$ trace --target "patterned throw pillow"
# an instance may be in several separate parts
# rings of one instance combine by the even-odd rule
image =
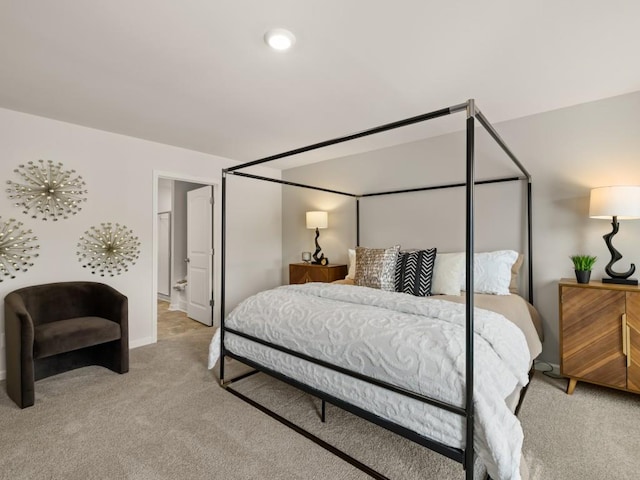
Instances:
[[[396,265],[395,280],[395,290],[401,292],[418,296],[430,296],[431,292],[432,280],[436,255],[436,247],[431,249],[408,252],[400,252],[398,258]]]
[[[356,269],[354,281],[355,285],[364,286],[389,291],[395,291],[395,270],[398,253],[400,247],[397,245],[393,247],[385,249],[375,249],[360,247],[356,247]]]

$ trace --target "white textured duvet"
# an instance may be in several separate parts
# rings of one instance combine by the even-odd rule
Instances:
[[[285,347],[455,405],[464,406],[465,338],[465,306],[430,297],[426,299],[403,294],[347,285],[310,283],[303,285],[290,285],[262,292],[243,301],[226,319],[227,326]],[[475,309],[475,386],[474,390],[475,418],[475,449],[493,479],[500,480],[518,480],[523,434],[519,421],[506,405],[505,399],[517,387],[526,385],[531,360],[524,335],[520,329],[497,312]],[[464,420],[460,416],[366,383],[227,333],[224,344],[228,350],[397,423],[420,434],[456,448],[464,448]],[[210,345],[209,368],[213,367],[219,356],[219,330]]]

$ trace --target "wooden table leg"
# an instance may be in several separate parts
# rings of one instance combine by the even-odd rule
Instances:
[[[573,394],[577,384],[578,380],[573,378],[570,378],[568,384],[568,386],[566,392],[569,395]]]

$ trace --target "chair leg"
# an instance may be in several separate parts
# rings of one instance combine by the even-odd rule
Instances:
[[[35,402],[35,384],[33,375],[23,375],[22,386],[22,403],[19,405],[22,409],[33,406]]]
[[[6,388],[8,396],[21,408],[26,408],[34,405],[35,398],[34,385],[33,365],[21,365],[20,362],[7,362],[6,379]]]
[[[123,349],[122,342],[118,340],[87,348],[64,353],[34,361],[30,358],[23,358],[19,349],[7,345],[6,387],[8,396],[21,408],[26,408],[35,404],[35,379],[44,378],[77,368],[90,365],[100,365],[120,374],[128,372],[129,368],[129,355],[128,344]]]
[[[30,347],[27,341],[21,337],[19,328],[17,322],[13,321],[9,318],[5,318],[6,377],[6,388],[8,396],[21,408],[25,408],[33,405],[35,400],[34,387],[34,365]]]
[[[128,338],[123,338],[125,339],[121,339],[119,349],[119,364],[120,368],[119,373],[127,373],[129,370],[129,351]]]
[[[128,345],[123,346],[121,340],[117,340],[112,342],[106,343],[98,346],[99,350],[96,363],[117,373],[123,374],[129,372],[129,356]]]

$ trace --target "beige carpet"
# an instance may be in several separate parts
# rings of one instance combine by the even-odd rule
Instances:
[[[208,329],[178,336],[163,342],[131,351],[131,371],[123,376],[98,367],[89,367],[36,382],[36,406],[21,411],[7,398],[3,384],[0,396],[0,479],[9,479],[289,479],[334,479],[355,480],[369,477],[218,387],[214,373],[205,369],[208,342],[214,330]],[[564,382],[538,375],[534,380],[521,413],[525,434],[525,457],[534,480],[635,479],[640,476],[640,396],[579,383],[574,396],[563,394]],[[242,388],[246,393],[276,405],[280,410],[394,479],[439,480],[464,478],[461,466],[330,406],[326,425],[318,421],[319,402],[266,378],[252,377]]]

